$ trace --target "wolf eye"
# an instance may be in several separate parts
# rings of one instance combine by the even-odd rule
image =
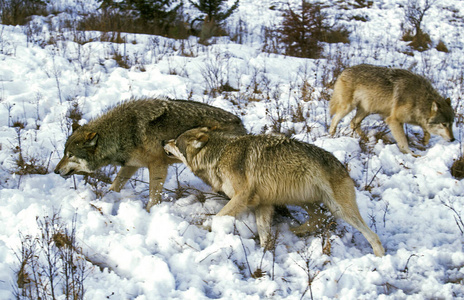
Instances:
[[[448,125],[449,124],[445,123],[440,124],[444,127],[448,127]]]
[[[68,153],[67,157],[68,155],[68,158],[72,158],[74,155],[72,153]]]

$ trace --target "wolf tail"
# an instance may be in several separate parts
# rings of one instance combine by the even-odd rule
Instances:
[[[330,114],[332,115],[343,112],[348,111],[348,113],[351,109],[353,98],[354,91],[352,79],[349,70],[345,70],[339,77],[336,81],[334,86],[334,90],[331,99],[329,103]]]

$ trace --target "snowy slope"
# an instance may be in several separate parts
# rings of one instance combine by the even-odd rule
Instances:
[[[86,261],[85,299],[261,299],[298,299],[302,297],[320,299],[464,299],[464,266],[463,235],[458,221],[464,217],[464,182],[450,176],[449,167],[462,153],[463,123],[455,124],[454,131],[457,141],[449,143],[434,135],[426,149],[415,148],[423,132],[417,127],[407,126],[412,147],[421,157],[402,154],[394,143],[375,139],[373,135],[385,127],[377,116],[368,117],[362,127],[371,137],[366,145],[360,145],[359,138],[348,129],[352,114],[343,119],[335,139],[328,136],[328,103],[319,95],[332,91],[321,85],[340,61],[346,66],[362,63],[408,68],[429,78],[440,93],[450,97],[457,112],[463,114],[463,54],[464,1],[438,1],[425,17],[424,25],[435,44],[442,39],[451,52],[445,53],[433,49],[423,52],[411,51],[405,42],[400,41],[405,1],[379,0],[370,8],[355,9],[350,5],[343,9],[330,0],[327,10],[352,31],[350,44],[325,45],[325,59],[310,60],[263,52],[263,26],[275,26],[280,22],[279,11],[268,7],[284,7],[280,2],[241,0],[239,9],[227,23],[233,31],[242,20],[248,28],[242,45],[221,37],[209,46],[199,45],[196,38],[180,41],[144,35],[126,34],[127,44],[94,41],[79,44],[73,41],[76,33],[71,30],[57,31],[59,21],[75,11],[93,11],[97,4],[71,1],[54,2],[57,9],[70,8],[67,15],[36,17],[36,32],[28,40],[26,27],[0,26],[0,221],[0,299],[13,299],[21,234],[35,236],[38,232],[37,220],[58,213],[64,225],[70,226],[75,218],[76,238],[86,255],[109,266],[103,270]],[[79,103],[85,123],[121,100],[143,96],[161,96],[205,102],[237,113],[251,133],[270,132],[275,120],[283,114],[282,131],[330,151],[347,166],[357,186],[357,199],[361,213],[370,227],[378,234],[386,250],[386,256],[378,259],[362,235],[342,221],[329,237],[333,248],[330,255],[323,254],[321,236],[295,237],[284,222],[277,222],[279,233],[275,253],[263,251],[257,240],[253,213],[246,213],[235,222],[230,218],[215,219],[212,232],[196,225],[213,223],[212,215],[220,210],[226,200],[209,195],[210,189],[181,165],[171,167],[166,186],[165,200],[148,213],[143,209],[147,199],[147,173],[145,169],[120,193],[108,192],[109,185],[100,182],[97,191],[79,175],[66,179],[52,172],[61,157],[69,128],[65,116],[72,103]],[[23,157],[48,167],[46,175],[15,175],[19,139]],[[221,80],[241,91],[213,95],[208,92]],[[125,54],[131,67],[127,69],[118,65],[114,54]],[[189,191],[176,199],[177,179]],[[303,100],[302,88],[306,82],[313,98]],[[296,121],[291,115],[298,107],[306,118]],[[99,32],[86,32],[84,38],[99,37]],[[22,130],[12,126],[15,121],[25,123]],[[251,276],[259,269],[265,272],[262,276]],[[353,16],[363,16],[367,21],[356,21]],[[217,70],[217,77],[208,75],[210,70]],[[263,93],[252,94],[254,85]],[[206,194],[206,201],[199,201],[202,192]],[[308,275],[313,281],[309,292]]]

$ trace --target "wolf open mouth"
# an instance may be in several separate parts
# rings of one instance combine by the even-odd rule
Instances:
[[[69,170],[67,173],[63,174],[58,173],[60,172],[55,172],[56,174],[60,174],[61,176],[66,177],[73,175],[89,175],[93,173],[82,171],[76,171],[76,169],[73,169]]]
[[[165,152],[168,157],[170,157],[174,158],[175,156],[173,153],[168,150],[165,149]]]
[[[73,169],[69,170],[66,174],[61,175],[64,176],[70,176],[74,174],[75,174],[75,169]]]

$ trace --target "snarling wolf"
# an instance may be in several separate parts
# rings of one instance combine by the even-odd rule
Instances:
[[[220,210],[217,216],[237,216],[248,208],[254,207],[260,242],[263,247],[267,246],[269,241],[272,215],[274,211],[274,205],[290,205],[311,206],[322,201],[334,215],[343,219],[362,233],[369,242],[377,256],[383,256],[385,251],[376,233],[370,230],[360,215],[356,201],[354,184],[345,167],[330,153],[316,146],[282,136],[270,135],[254,135],[236,136],[232,134],[206,128],[197,128],[185,132],[176,139],[167,142],[164,147],[167,154],[181,160],[199,177],[217,191],[222,191],[232,199]],[[309,230],[314,220],[309,219],[307,223],[300,226],[296,231]]]
[[[193,101],[156,99],[140,99],[126,101],[114,107],[104,114],[75,130],[66,142],[63,157],[56,167],[55,173],[65,176],[73,174],[85,174],[94,172],[99,168],[111,164],[120,165],[121,168],[110,188],[118,193],[126,183],[137,170],[142,167],[148,167],[149,173],[149,201],[146,208],[149,212],[151,207],[161,201],[161,193],[169,165],[179,161],[171,157],[167,157],[163,148],[162,141],[173,139],[187,130],[201,126],[215,126],[238,135],[246,134],[246,130],[238,117],[219,108]]]
[[[329,104],[331,115],[334,115],[329,131],[332,136],[335,134],[338,122],[356,107],[356,114],[351,123],[351,128],[359,134],[363,135],[360,124],[364,118],[370,114],[377,114],[381,115],[389,127],[402,153],[413,153],[408,146],[408,142],[403,127],[404,123],[419,125],[424,131],[423,144],[428,144],[430,137],[430,133],[441,136],[448,141],[455,141],[452,129],[454,118],[454,112],[451,106],[450,99],[445,99],[435,90],[427,79],[407,70],[391,68],[362,64],[345,69],[336,81],[333,94]]]

